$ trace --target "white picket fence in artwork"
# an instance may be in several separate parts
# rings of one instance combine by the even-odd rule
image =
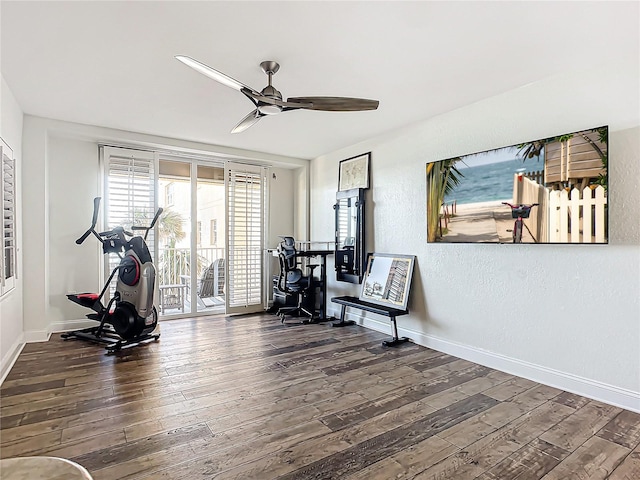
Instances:
[[[603,243],[607,240],[605,236],[606,228],[606,210],[607,200],[604,189],[601,185],[594,189],[586,187],[582,192],[574,187],[569,194],[566,190],[549,191],[549,242],[592,243]]]
[[[601,185],[595,188],[587,187],[581,191],[575,188],[570,191],[564,190],[551,190],[532,180],[521,175],[514,174],[513,202],[519,204],[526,204],[539,203],[538,207],[532,210],[530,218],[524,220],[526,227],[536,242],[543,243],[604,243],[608,240],[606,236],[607,224],[607,199],[605,190]]]

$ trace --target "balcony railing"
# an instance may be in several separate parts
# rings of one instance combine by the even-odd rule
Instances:
[[[212,247],[206,248],[197,248],[195,258],[192,258],[191,250],[188,248],[164,248],[160,247],[159,252],[158,261],[156,262],[157,270],[157,285],[179,284],[183,278],[190,276],[192,267],[196,269],[196,278],[200,278],[206,268],[212,264],[216,259],[224,259],[225,255],[225,249]]]
[[[221,293],[224,286],[224,275],[219,269],[225,256],[225,248],[211,248],[198,248],[194,257],[189,248],[160,248],[157,263],[157,281],[159,288],[159,310],[162,315],[175,313],[202,312],[224,312],[224,300]],[[201,279],[206,269],[215,263],[216,264],[213,282],[209,287],[216,284],[217,288],[210,288],[206,291],[216,297],[203,296],[205,283],[203,280],[203,292],[200,292]],[[192,306],[190,297],[191,275],[191,269],[195,269],[198,288],[197,292],[197,303]],[[208,274],[206,282],[212,282]]]

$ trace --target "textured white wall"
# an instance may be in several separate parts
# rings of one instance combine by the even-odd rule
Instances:
[[[23,316],[22,299],[23,293],[22,270],[22,223],[21,219],[22,205],[22,193],[19,189],[16,201],[16,225],[18,278],[15,288],[0,299],[0,378],[3,378],[13,357],[23,338]],[[22,135],[23,113],[13,94],[2,76],[1,80],[0,101],[1,109],[0,122],[0,135],[12,148],[16,162],[16,182],[19,187],[22,176]]]
[[[269,180],[269,192],[270,196],[269,209],[269,236],[266,243],[267,248],[275,248],[280,240],[278,236],[293,234],[294,226],[294,210],[295,202],[291,200],[294,199],[296,170],[279,168],[277,169],[272,169]]]
[[[269,180],[269,223],[268,236],[265,247],[269,249],[276,248],[280,240],[279,236],[292,234],[295,228],[294,223],[295,198],[296,186],[297,169],[272,168]],[[270,282],[270,278],[279,271],[279,267],[277,257],[270,255],[267,258],[267,271],[265,288],[266,290],[266,297],[268,302],[272,300],[272,285]]]
[[[637,184],[640,173],[640,133],[637,64],[557,76],[463,108],[410,128],[315,159],[312,163],[311,237],[325,237],[333,231],[333,206],[337,186],[339,161],[364,152],[372,151],[371,175],[372,187],[367,193],[367,250],[418,256],[409,305],[410,315],[398,318],[400,331],[418,342],[571,390],[640,410],[640,193]],[[610,245],[496,245],[426,244],[425,167],[427,162],[602,125],[610,125]],[[332,273],[329,283],[329,295],[359,293],[359,286],[336,282]],[[365,324],[389,332],[388,322],[369,314],[363,320]],[[337,305],[328,303],[337,315]]]
[[[48,324],[61,323],[68,319],[83,319],[89,311],[67,299],[66,294],[74,292],[99,292],[102,287],[99,277],[102,254],[100,245],[92,235],[81,245],[76,245],[75,241],[90,225],[93,208],[92,199],[100,195],[99,181],[100,175],[97,143],[92,141],[50,135],[47,147],[48,157],[53,168],[49,168],[48,181],[50,194],[48,198],[49,218],[48,246],[49,252],[49,264],[48,268],[49,290],[46,318]],[[100,213],[105,211],[102,203]]]

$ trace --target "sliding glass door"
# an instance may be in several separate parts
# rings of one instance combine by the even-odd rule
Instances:
[[[158,307],[161,317],[195,312],[192,296],[192,285],[197,286],[192,275],[197,275],[203,267],[199,259],[197,251],[192,248],[193,230],[192,221],[192,162],[162,158],[159,160],[158,191],[158,205],[164,209],[158,223],[158,257],[156,262],[158,291]]]
[[[201,313],[225,313],[224,282],[225,263],[224,230],[220,231],[218,225],[224,225],[224,206],[225,202],[224,169],[222,165],[202,165],[196,161],[162,156],[159,161],[158,192],[158,203],[164,210],[159,223],[159,255],[157,265],[158,272],[159,308],[161,316]]]
[[[156,267],[157,302],[160,318],[199,314],[227,313],[231,314],[257,312],[263,310],[263,276],[266,168],[227,162],[195,159],[121,148],[104,147],[105,175],[105,211],[108,225],[139,223],[152,216],[158,206],[164,208],[157,225],[157,236],[151,232],[149,242]]]
[[[227,303],[225,298],[226,258],[225,240],[226,236],[225,225],[225,200],[224,167],[199,164],[196,167],[196,201],[194,207],[196,213],[194,217],[195,222],[194,229],[195,235],[194,244],[200,263],[196,283],[198,287],[196,296],[193,300],[197,311],[214,313],[225,310]]]

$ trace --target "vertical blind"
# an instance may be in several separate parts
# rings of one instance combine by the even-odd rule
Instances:
[[[228,231],[228,309],[232,313],[234,308],[243,308],[262,305],[262,275],[264,224],[264,209],[266,177],[262,168],[245,165],[228,165]]]
[[[156,211],[155,186],[155,154],[151,152],[112,147],[103,147],[103,156],[105,164],[105,198],[103,204],[106,225],[105,230],[111,229],[117,226],[122,226],[130,232],[133,225],[148,226],[151,222]],[[115,255],[109,255],[107,278],[119,262],[119,258]],[[154,231],[150,230],[146,241],[153,258],[154,256]]]
[[[16,275],[16,214],[15,216],[16,206],[15,202],[16,196],[15,167],[15,162],[11,148],[0,138],[0,155],[2,160],[0,174],[1,189],[0,196],[0,202],[2,205],[2,253],[0,261],[2,268],[2,273],[0,285],[0,294],[3,294],[14,288]]]

